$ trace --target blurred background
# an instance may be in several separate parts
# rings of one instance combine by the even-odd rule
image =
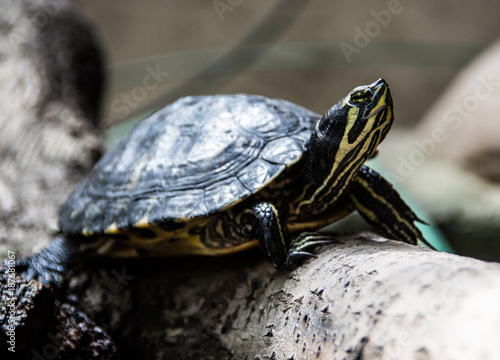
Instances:
[[[74,2],[100,27],[104,37],[109,68],[108,96],[104,114],[107,121],[123,120],[125,111],[121,107],[128,105],[132,114],[153,104],[160,106],[183,95],[244,92],[284,98],[321,113],[325,111],[354,87],[384,77],[393,89],[398,126],[411,126],[420,119],[425,111],[462,67],[496,38],[500,30],[500,3],[486,0],[472,2],[462,1],[419,2],[390,0],[363,2],[321,0],[312,2],[277,0],[193,0],[188,2],[148,0],[140,3],[131,0],[111,1],[86,0]],[[141,84],[149,66],[168,73],[153,90],[131,92],[134,87]],[[122,93],[131,97],[130,106],[121,97]]]
[[[393,0],[362,2],[344,1],[251,0],[131,1],[74,0],[75,4],[92,20],[102,35],[107,61],[107,91],[103,109],[103,127],[107,132],[110,145],[131,127],[130,123],[184,95],[226,93],[251,93],[286,99],[322,114],[357,85],[370,83],[382,76],[390,84],[395,104],[396,118],[393,129],[382,146],[376,167],[384,169],[386,175],[434,226],[424,231],[440,249],[447,249],[445,238],[457,253],[470,255],[489,260],[500,260],[499,222],[500,198],[496,179],[500,151],[496,125],[479,123],[479,119],[493,119],[498,109],[499,93],[489,65],[482,73],[477,63],[494,44],[500,32],[500,3],[493,1],[427,1]],[[467,100],[482,83],[488,97]],[[493,104],[487,115],[474,115],[487,104]],[[466,144],[485,144],[481,133],[491,135],[483,148]],[[460,112],[455,106],[462,103],[472,111]],[[474,131],[462,124],[462,119],[473,125]]]

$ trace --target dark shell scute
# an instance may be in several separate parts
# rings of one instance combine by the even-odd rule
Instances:
[[[166,218],[185,220],[196,216],[199,214],[204,214],[208,212],[207,208],[204,203],[199,200],[204,198],[204,191],[199,189],[186,189],[192,191],[186,191],[175,193],[165,199],[165,206],[162,213],[168,213],[170,216],[162,216],[162,220]],[[171,215],[173,209],[177,209],[174,216]]]
[[[211,213],[212,212],[217,209],[221,209],[231,203],[240,198],[244,198],[253,193],[247,188],[239,181],[232,177],[220,181],[206,188],[204,196],[206,207],[207,209],[211,209]]]
[[[302,156],[303,150],[303,145],[305,141],[291,137],[283,137],[272,141],[267,144],[262,151],[261,154],[262,159],[272,163],[283,164],[289,164],[294,162]]]
[[[257,159],[253,162],[251,167],[246,167],[240,170],[237,175],[237,178],[245,188],[251,193],[253,193],[260,189],[261,184],[265,184],[270,182],[275,176],[285,169],[285,164],[279,164],[271,163],[263,159]]]
[[[128,216],[128,226],[132,226],[144,221],[148,222],[147,219],[153,218],[157,216],[161,213],[164,206],[164,197],[152,196],[150,197],[136,198],[133,202],[129,202],[127,218]]]
[[[188,97],[180,99],[139,122],[130,133],[103,157],[94,168],[89,178],[76,189],[60,210],[60,226],[62,230],[73,233],[89,229],[96,233],[103,232],[113,224],[119,229],[127,229],[138,223],[143,224],[173,223],[219,211],[255,193],[275,178],[287,167],[299,160],[319,116],[313,112],[283,100],[241,94]]]

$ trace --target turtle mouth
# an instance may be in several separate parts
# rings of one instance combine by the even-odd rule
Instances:
[[[386,109],[389,108],[389,104],[388,104],[380,107],[369,114],[359,119],[362,120],[367,120],[371,118],[376,116],[377,114]]]

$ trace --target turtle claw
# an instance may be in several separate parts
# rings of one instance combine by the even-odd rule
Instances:
[[[293,269],[300,265],[305,259],[310,258],[317,258],[318,256],[308,251],[319,246],[327,244],[331,244],[337,242],[331,237],[326,235],[315,233],[303,233],[299,235],[299,236],[292,240],[290,248],[287,255],[286,265],[285,265],[288,270]]]
[[[292,270],[299,266],[305,260],[309,258],[317,258],[318,256],[314,254],[308,252],[300,251],[292,251],[288,253],[287,259],[285,265],[285,269],[288,270]]]

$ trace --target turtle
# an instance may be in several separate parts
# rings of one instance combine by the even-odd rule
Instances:
[[[45,249],[21,262],[27,276],[49,283],[63,276],[74,260],[90,249],[102,255],[129,256],[225,255],[230,254],[260,245],[264,255],[276,268],[284,270],[293,269],[311,255],[314,247],[331,241],[317,230],[357,210],[381,235],[415,245],[420,240],[427,244],[415,223],[426,223],[417,216],[388,181],[364,163],[375,155],[378,147],[389,131],[393,122],[393,102],[388,84],[382,78],[371,84],[357,87],[322,116],[289,101],[245,94],[190,96],[181,98],[143,119],[95,165],[88,178],[75,189],[59,210],[59,233]]]

